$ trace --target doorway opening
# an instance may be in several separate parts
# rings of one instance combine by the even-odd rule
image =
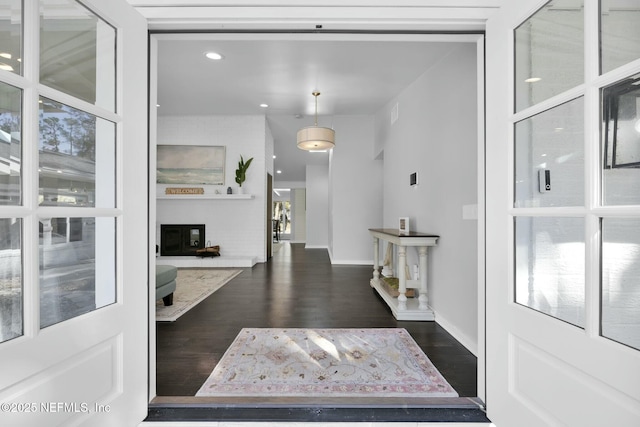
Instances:
[[[216,363],[231,343],[239,331],[237,325],[231,327],[233,315],[224,309],[235,309],[235,315],[241,314],[246,327],[269,327],[269,325],[284,325],[288,327],[323,327],[327,324],[332,324],[334,317],[340,318],[344,321],[339,327],[375,327],[375,325],[384,325],[381,327],[397,327],[398,323],[377,298],[368,285],[371,275],[371,266],[356,262],[352,266],[347,262],[341,262],[339,250],[344,243],[337,239],[343,237],[341,232],[336,231],[342,226],[341,215],[357,217],[351,204],[354,199],[367,204],[367,200],[358,200],[357,192],[353,193],[352,197],[339,200],[335,196],[339,190],[338,186],[345,187],[346,181],[340,181],[340,185],[330,181],[326,187],[336,191],[326,197],[326,208],[330,215],[325,215],[330,236],[325,248],[305,248],[305,240],[300,241],[297,232],[298,226],[294,213],[295,207],[290,195],[288,205],[286,200],[277,200],[274,194],[273,202],[269,205],[273,211],[272,222],[281,221],[274,227],[266,227],[262,236],[258,237],[263,248],[265,240],[289,241],[289,245],[284,245],[281,253],[275,254],[270,262],[260,262],[235,278],[230,286],[226,286],[216,293],[216,299],[222,300],[225,295],[234,295],[225,303],[211,301],[201,308],[196,307],[190,316],[198,318],[203,322],[207,314],[213,316],[217,336],[226,342],[208,356],[208,362],[201,365],[202,370],[207,374],[211,372]],[[408,322],[407,328],[415,330],[415,337],[429,337],[437,340],[438,333],[442,332],[442,336],[448,335],[452,338],[451,345],[466,355],[450,353],[452,360],[468,357],[476,359],[477,347],[470,351],[468,347],[469,340],[457,340],[438,323]],[[179,370],[178,364],[190,363],[184,358],[176,362],[170,357],[160,356],[160,348],[173,342],[189,342],[190,333],[183,333],[171,332],[165,337],[159,337],[167,331],[177,331],[181,329],[174,326],[168,327],[158,324],[158,356],[155,361],[160,376],[162,371],[170,375],[173,370]],[[273,142],[279,159],[282,157],[278,149],[279,139],[276,135],[285,135],[296,130],[300,125],[300,118],[283,114],[276,114],[266,113],[266,122],[273,137],[273,141],[267,138],[265,143],[267,147]],[[464,399],[454,403],[466,409],[472,408],[477,409],[481,407],[477,397],[479,371],[478,366],[483,366],[483,362],[474,362],[472,375],[465,375],[465,379],[459,381],[462,386]],[[350,295],[345,281],[355,286],[354,292],[364,292],[369,294],[362,300],[375,299],[366,308],[354,309],[347,304],[343,308],[342,314],[336,312],[335,307],[331,302],[331,295]],[[297,293],[306,286],[311,288],[315,285],[317,293],[318,284],[325,280],[332,279],[339,276],[340,280],[327,282],[326,287],[332,291],[319,297],[322,298],[309,305],[302,305],[296,304],[296,298],[306,298]],[[359,323],[354,318],[355,313],[367,314],[371,307],[381,305],[388,323],[374,319],[368,323],[364,319]],[[219,111],[211,113],[217,121],[224,121],[231,120],[244,125],[253,118],[248,117],[256,114],[243,113],[249,116],[243,116],[237,111],[232,114],[223,114]],[[381,150],[376,156],[372,155],[372,161],[377,163],[379,170],[381,176],[382,168],[380,164],[384,162],[390,163],[392,159],[390,148],[386,153],[382,147],[376,147],[372,140],[372,153]],[[163,386],[158,379],[157,396],[154,400],[154,405],[162,405],[176,401],[172,392],[163,391]],[[201,398],[195,400],[187,399],[186,396],[193,396],[194,391],[189,391],[185,388],[176,395],[181,396],[180,401],[191,403],[202,403],[206,401]],[[339,163],[331,163],[330,156],[321,159],[321,165],[329,170],[329,180],[337,179],[335,174],[336,169],[331,169],[328,165],[335,165]],[[305,322],[307,318],[316,312],[309,307],[320,307],[327,310],[327,314],[322,315],[318,314],[317,323]],[[475,35],[464,42],[473,44],[474,61],[481,62],[481,57],[476,50],[477,38],[482,36]],[[252,145],[240,145],[234,148],[230,142],[227,148],[227,154],[232,153],[236,149],[244,153],[252,149]],[[482,198],[478,193],[476,181],[478,174],[473,173],[466,184],[472,183],[474,197]],[[388,214],[379,213],[379,223],[390,222],[395,215],[394,210],[390,210]],[[273,184],[274,189],[285,188],[289,181],[282,180],[276,175]],[[479,279],[470,284],[474,291],[473,305],[478,305],[477,295]],[[254,41],[244,40],[242,44],[242,49],[245,53],[254,49],[251,45]],[[375,192],[392,194],[393,190],[384,189],[385,182],[380,181],[380,186],[375,188]],[[396,116],[407,121],[409,112],[400,110],[395,106]],[[473,261],[467,266],[472,270],[477,268],[479,256],[483,255],[474,253]],[[248,288],[253,295],[262,298],[251,303],[245,298]],[[169,113],[165,118],[159,109],[158,124],[165,120],[175,123]],[[279,172],[279,168],[273,168],[268,154],[264,160],[267,170],[274,170]],[[474,133],[477,131],[480,112],[473,116]],[[367,247],[364,259],[371,256],[371,250],[368,237],[365,239]],[[155,143],[161,144],[166,142],[161,139],[166,137],[166,132],[157,132],[160,139]],[[421,215],[422,205],[417,205],[409,208],[417,211],[417,217]],[[370,123],[373,124],[378,118],[374,111],[367,115],[371,117]],[[185,384],[184,377],[178,376],[170,380],[175,383],[181,381]],[[431,403],[432,406],[450,406],[450,402]],[[448,51],[447,43],[440,44],[436,43],[443,52]],[[305,194],[302,200],[306,211],[309,195]],[[481,81],[480,70],[479,77],[471,79],[475,85]],[[297,167],[294,161],[283,163],[292,168]],[[265,197],[259,190],[254,190],[255,197]],[[362,223],[357,226],[366,232],[367,224]],[[326,269],[326,274],[320,273],[317,269],[318,265],[322,265],[321,269]],[[271,405],[282,405],[282,401],[270,401]],[[350,119],[336,116],[332,120],[337,121]],[[292,277],[300,279],[293,283],[289,283]],[[249,177],[246,186],[250,188],[252,184]],[[373,406],[383,406],[381,402],[374,402]],[[414,75],[409,81],[413,81],[421,75]],[[233,405],[237,404],[242,406],[242,402],[234,400]],[[483,162],[483,158],[473,159],[479,163]],[[381,210],[386,210],[387,206],[377,206]],[[303,169],[310,164],[303,161]],[[418,406],[424,407],[426,403],[420,402]],[[477,141],[481,141],[481,136],[476,135]],[[259,167],[257,161],[251,167]],[[357,173],[354,173],[353,180],[357,179]],[[217,403],[210,400],[207,402],[216,405]],[[260,220],[264,225],[264,216]],[[479,233],[475,227],[473,233]],[[289,233],[289,239],[283,238]],[[342,283],[342,274],[346,277]],[[373,40],[373,45],[380,40]],[[302,277],[306,278],[307,282],[302,281]],[[407,87],[393,89],[402,90]],[[410,194],[406,200],[412,199]],[[441,327],[441,331],[433,330]],[[336,157],[340,154],[336,150]],[[309,208],[313,204],[309,201]],[[243,286],[247,287],[243,293]],[[446,321],[443,315],[442,322]],[[237,207],[239,212],[242,207]],[[470,383],[467,378],[472,378]],[[168,104],[162,101],[162,105]],[[359,298],[347,298],[355,300]],[[448,327],[453,326],[449,322]],[[194,120],[192,124],[197,125]]]
[[[273,207],[274,235],[274,240],[278,242],[281,240],[290,240],[291,232],[291,204],[289,200],[282,201],[277,201],[273,203]]]

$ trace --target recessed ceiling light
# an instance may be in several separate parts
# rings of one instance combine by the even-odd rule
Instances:
[[[273,155],[273,159],[277,158],[276,157],[276,155]]]
[[[0,52],[0,57],[7,59],[11,59],[12,57],[13,56],[9,53],[4,52]]]
[[[208,59],[215,60],[221,60],[225,57],[219,53],[215,52],[206,52],[205,55]]]
[[[277,170],[276,173],[280,174],[283,172],[281,170]]]
[[[259,105],[260,107],[265,108],[269,107],[269,105],[265,103],[263,103]]]
[[[14,71],[13,67],[7,64],[1,63],[0,64],[0,70],[9,71]]]
[[[541,81],[542,79],[538,77],[533,77],[525,80],[526,83],[533,83]]]

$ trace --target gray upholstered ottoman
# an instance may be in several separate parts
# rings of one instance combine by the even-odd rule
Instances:
[[[167,265],[156,265],[156,299],[162,298],[165,306],[169,306],[173,304],[173,292],[175,291],[176,287],[177,268],[175,266]]]

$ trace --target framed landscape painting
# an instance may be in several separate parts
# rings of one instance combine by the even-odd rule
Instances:
[[[169,145],[157,145],[157,184],[218,185],[224,185],[225,177],[225,146]]]

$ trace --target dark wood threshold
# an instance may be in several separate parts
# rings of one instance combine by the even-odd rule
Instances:
[[[365,398],[361,399],[317,398],[214,398],[174,397],[168,398],[156,398],[149,406],[148,416],[145,421],[234,421],[307,422],[459,422],[490,423],[480,401],[475,398],[433,398],[429,399],[413,398]]]

